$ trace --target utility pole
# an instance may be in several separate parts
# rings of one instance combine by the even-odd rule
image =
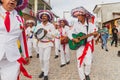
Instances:
[[[38,0],[34,0],[34,6],[35,16],[36,16],[38,8]]]
[[[65,13],[69,13],[71,11],[63,11],[63,17],[65,20]]]
[[[49,0],[48,0],[48,4],[51,5],[50,3],[52,2]]]

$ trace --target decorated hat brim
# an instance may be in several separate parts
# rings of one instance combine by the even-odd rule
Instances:
[[[65,25],[69,26],[69,24],[67,20],[65,19],[59,19],[58,22],[60,24],[62,20],[64,22],[65,24]]]
[[[27,7],[28,3],[28,0],[19,0],[18,4],[16,8],[17,11],[22,10]]]
[[[42,21],[42,15],[44,14],[48,15],[49,21],[52,21],[53,19],[53,13],[51,11],[47,10],[39,10],[37,13],[37,19],[40,21]]]
[[[76,18],[78,14],[79,15],[80,13],[80,15],[84,15],[88,18],[94,16],[93,14],[92,14],[87,10],[83,7],[81,7],[83,6],[72,9],[71,14],[72,16]]]

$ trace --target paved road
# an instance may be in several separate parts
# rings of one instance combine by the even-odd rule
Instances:
[[[117,56],[117,51],[120,50],[120,46],[117,47],[117,48],[113,46],[111,47],[109,43],[108,46],[109,51],[107,53],[106,51],[101,49],[100,44],[96,45],[95,46],[95,51],[93,57],[93,62],[90,76],[91,78],[91,80],[120,80],[120,57]],[[79,80],[79,78],[76,65],[76,58],[75,51],[71,51],[71,63],[62,68],[60,68],[60,58],[56,59],[54,59],[54,48],[53,48],[50,60],[50,67],[49,76],[49,80]],[[30,80],[43,80],[43,77],[42,79],[38,78],[39,73],[41,72],[40,67],[39,59],[35,57],[37,56],[35,54],[31,60],[31,61],[30,65],[26,66],[25,66],[28,71],[28,72],[34,77]],[[31,79],[25,78],[22,74],[21,76],[21,80],[29,80]]]

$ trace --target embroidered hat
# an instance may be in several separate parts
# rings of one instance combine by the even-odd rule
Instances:
[[[28,3],[28,0],[18,0],[17,6],[16,9],[17,11],[22,10],[27,7]]]
[[[42,15],[44,14],[48,15],[49,22],[50,21],[54,20],[53,19],[53,13],[51,11],[47,10],[39,10],[37,14],[37,19],[41,21],[42,21]]]
[[[83,6],[72,9],[71,14],[72,16],[76,18],[78,14],[79,15],[85,15],[86,17],[90,17],[92,14],[83,7],[81,7]]]
[[[62,20],[65,24],[65,25],[69,26],[69,24],[67,20],[65,19],[62,19],[58,20],[59,25]]]
[[[17,0],[17,5],[16,10],[18,11],[23,9],[27,6],[28,2],[28,0]],[[2,4],[2,1],[0,0],[0,4]]]
[[[33,23],[35,26],[35,21],[31,19],[27,20],[26,19],[26,24],[29,23]]]

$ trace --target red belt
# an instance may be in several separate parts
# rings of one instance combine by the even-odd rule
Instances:
[[[40,39],[40,42],[47,43],[52,41],[41,41]]]
[[[59,37],[55,37],[57,39],[61,39]]]
[[[48,41],[44,41],[40,40],[40,42],[46,43],[51,42],[55,42],[51,40]]]

